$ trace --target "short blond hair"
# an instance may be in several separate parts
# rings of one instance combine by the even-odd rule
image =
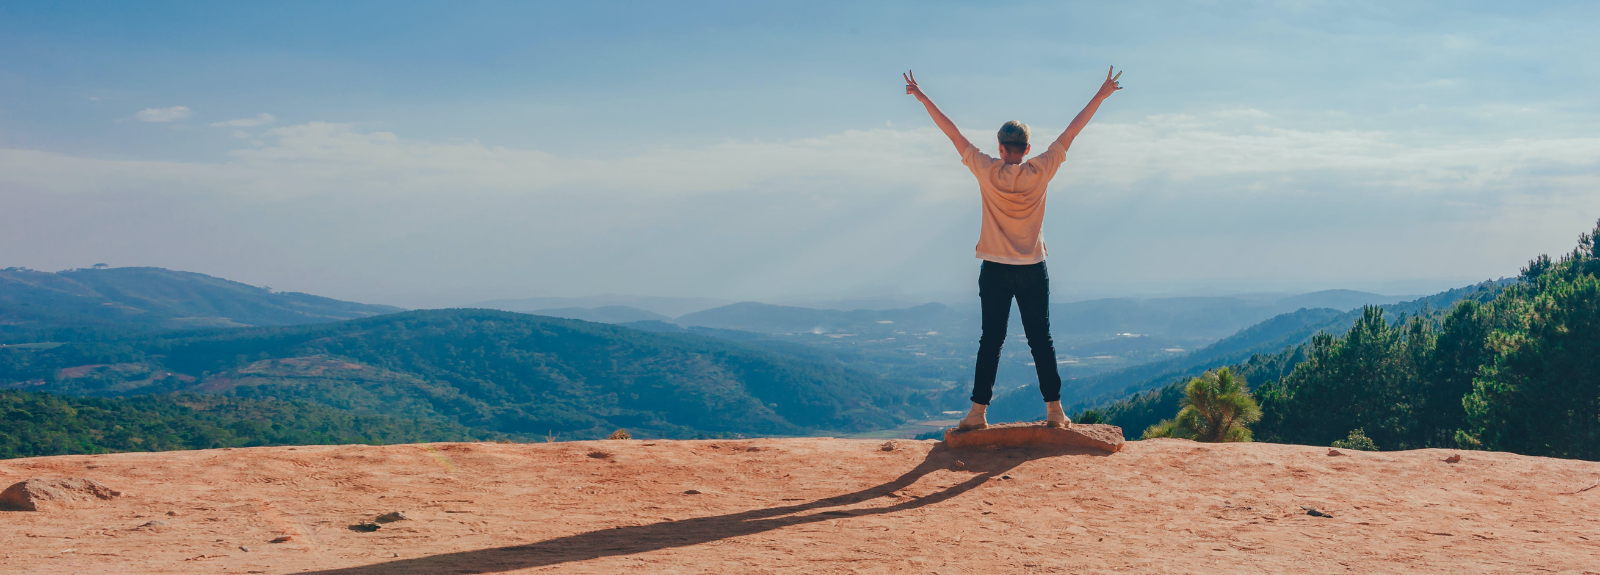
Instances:
[[[998,138],[1000,145],[1008,151],[1016,153],[1022,153],[1027,149],[1031,135],[1031,130],[1029,126],[1016,120],[1012,120],[1005,123],[998,131]]]

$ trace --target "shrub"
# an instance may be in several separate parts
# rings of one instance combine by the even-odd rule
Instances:
[[[1186,387],[1181,409],[1174,419],[1165,420],[1146,429],[1142,438],[1172,437],[1192,439],[1205,442],[1246,442],[1252,439],[1248,425],[1260,419],[1262,412],[1249,392],[1243,378],[1235,376],[1227,367],[1205,374],[1190,381]]]
[[[1336,440],[1332,442],[1331,447],[1336,448],[1343,449],[1367,451],[1379,451],[1377,445],[1365,435],[1363,428],[1357,428],[1350,431],[1347,438],[1343,440]]]
[[[613,440],[624,440],[631,439],[631,435],[626,429],[618,429],[611,433],[608,439]]]

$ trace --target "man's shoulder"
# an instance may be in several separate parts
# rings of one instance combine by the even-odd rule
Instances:
[[[1040,169],[1048,169],[1063,162],[1067,147],[1058,141],[1051,144],[1044,152],[1024,162]]]
[[[994,162],[999,160],[983,152],[976,146],[969,143],[967,147],[961,154],[963,163],[976,168],[986,166]]]

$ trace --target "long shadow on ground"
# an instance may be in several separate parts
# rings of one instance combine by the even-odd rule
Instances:
[[[940,444],[915,468],[889,482],[863,490],[800,504],[747,511],[738,513],[592,531],[529,544],[452,553],[346,568],[309,572],[313,575],[373,575],[403,573],[431,573],[480,574],[547,566],[606,557],[628,555],[664,549],[689,546],[804,524],[842,518],[895,513],[944,502],[1012,469],[1029,460],[1065,455],[1108,455],[1094,450],[1070,447],[986,450],[951,450]],[[867,509],[829,510],[825,508],[844,506],[886,496],[913,483],[935,470],[950,468],[958,459],[978,475],[941,491],[893,505]]]

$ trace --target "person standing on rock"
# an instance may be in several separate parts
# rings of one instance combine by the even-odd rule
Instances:
[[[1046,406],[1046,423],[1052,427],[1067,427],[1071,425],[1060,404],[1061,383],[1049,325],[1049,280],[1045,262],[1047,249],[1041,235],[1047,188],[1074,139],[1090,120],[1102,102],[1121,87],[1118,82],[1121,73],[1110,70],[1099,91],[1044,153],[1023,162],[1030,149],[1030,127],[1015,120],[1005,123],[998,132],[999,159],[980,152],[920,88],[912,72],[905,73],[906,93],[917,98],[958,151],[963,162],[977,178],[982,202],[982,227],[975,255],[982,261],[979,282],[983,328],[976,360],[971,412],[959,423],[959,430],[987,428],[986,414],[1007,329],[1012,298],[1016,300]]]

